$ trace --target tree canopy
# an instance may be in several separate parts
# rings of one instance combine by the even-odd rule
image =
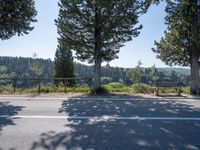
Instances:
[[[198,42],[199,40],[193,38],[192,35],[192,27],[194,22],[192,20],[194,16],[194,11],[195,3],[190,1],[191,0],[183,0],[181,1],[167,1],[167,5],[166,9],[167,15],[165,18],[165,23],[166,23],[168,27],[164,37],[158,42],[155,42],[156,48],[153,48],[153,51],[157,53],[157,57],[161,59],[162,61],[168,65],[172,66],[173,65],[190,66],[191,59],[190,54],[191,49],[191,45],[194,44],[198,47],[199,47],[200,43]],[[200,15],[198,17],[198,31],[200,31]],[[200,9],[199,7],[198,10],[198,14],[200,14]],[[198,38],[199,39],[200,38],[200,34],[199,33]]]
[[[54,67],[55,71],[55,76],[53,77],[60,78],[74,78],[74,70],[73,57],[71,49],[69,49],[68,44],[64,42],[61,38],[58,39],[59,43],[55,54],[55,63]],[[75,80],[69,80],[68,82],[70,87],[71,86],[76,83],[73,81]]]
[[[157,57],[161,59],[164,63],[171,66],[173,65],[190,66],[191,68],[191,93],[195,94],[195,93],[199,92],[200,87],[198,87],[199,81],[199,67],[200,45],[200,0],[192,0],[194,1],[186,0],[175,0],[171,1],[166,1],[167,3],[166,9],[167,15],[165,18],[165,23],[166,23],[168,27],[164,37],[158,42],[155,42],[156,48],[153,48],[153,51],[157,53]]]
[[[60,0],[59,5],[60,9],[58,18],[56,21],[57,26],[59,35],[64,39],[67,40],[72,49],[76,52],[76,58],[82,61],[94,62],[95,66],[94,71],[95,87],[99,87],[100,85],[101,63],[104,61],[110,61],[116,58],[120,48],[124,45],[125,42],[132,40],[132,38],[138,36],[142,27],[142,26],[138,24],[138,17],[142,14],[146,12],[151,0],[135,0],[137,1],[129,0],[111,0],[107,1],[97,0],[81,0],[77,1],[71,0]]]
[[[33,30],[33,26],[31,26],[32,21],[33,22],[36,22],[36,19],[34,19],[37,13],[35,9],[34,2],[33,0],[0,0],[0,38],[1,40],[5,40],[8,39],[17,34],[19,36],[20,36],[24,34],[28,34],[29,32],[29,31]]]

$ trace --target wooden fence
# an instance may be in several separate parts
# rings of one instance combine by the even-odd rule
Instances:
[[[26,86],[20,86],[23,88],[19,91],[22,91],[28,88],[31,88],[31,86],[36,85],[38,90],[37,91],[39,94],[41,91],[41,84],[43,84],[52,87],[54,90],[59,91],[58,84],[56,83],[62,83],[62,85],[64,88],[64,92],[67,92],[67,88],[70,80],[79,81],[79,83],[76,82],[73,87],[72,86],[70,91],[72,91],[77,88],[81,86],[87,84],[90,88],[92,83],[92,78],[84,78],[78,77],[80,78],[0,78],[0,89],[2,89],[9,92],[16,92],[16,90],[18,87],[18,82],[26,81],[26,82],[32,81],[33,83],[29,85],[30,84],[26,83]],[[12,91],[9,90],[11,89],[6,88],[6,80],[12,87]],[[4,81],[5,83],[1,82]]]

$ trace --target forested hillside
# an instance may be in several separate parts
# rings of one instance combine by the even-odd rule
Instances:
[[[31,58],[15,57],[0,57],[0,75],[4,77],[52,77],[53,73],[53,62],[49,59],[40,59],[36,58],[36,59]]]
[[[138,76],[139,74],[139,78],[140,82],[150,84],[155,81],[159,80],[160,81],[178,81],[178,80],[182,81],[185,85],[189,85],[189,69],[177,68],[159,68],[157,69],[153,67],[149,68],[140,68],[140,71],[138,75],[138,70],[134,68],[126,68],[112,67],[108,65],[107,65],[103,67],[102,68],[102,79],[101,77],[102,84],[104,84],[112,82],[120,82],[126,85],[130,85],[137,82],[138,79],[135,78],[136,74]],[[43,77],[53,77],[54,75],[54,62],[49,59],[30,58],[16,57],[0,57],[0,77],[36,77],[34,78]],[[93,66],[89,66],[78,63],[74,63],[75,73],[76,77],[92,77],[93,75]]]

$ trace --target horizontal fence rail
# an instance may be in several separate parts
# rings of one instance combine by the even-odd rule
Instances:
[[[71,89],[68,92],[72,91],[79,87],[87,84],[88,87],[91,87],[92,82],[92,78],[84,78],[80,77],[74,78],[31,78],[27,77],[19,78],[18,77],[14,78],[4,77],[6,78],[0,78],[0,89],[3,89],[4,91],[11,92],[16,92],[17,87],[22,89],[19,91],[22,91],[29,88],[37,87],[37,92],[40,93],[42,84],[50,87],[56,91],[60,92],[59,86],[60,87],[64,87],[64,92],[67,92],[67,87],[69,87],[69,84]],[[6,88],[7,85],[11,85],[12,89],[12,91],[9,90],[11,89]],[[70,82],[73,82],[73,84],[70,84]]]
[[[177,91],[178,96],[182,95],[181,94],[181,88],[183,85],[180,81],[176,81],[174,82],[155,82],[154,85],[156,88],[156,96],[160,95],[159,94],[159,90],[162,88],[175,88]]]

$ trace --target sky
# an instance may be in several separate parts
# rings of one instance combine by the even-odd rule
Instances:
[[[42,58],[54,60],[55,53],[57,45],[57,39],[58,35],[57,32],[57,28],[55,24],[55,19],[57,18],[59,9],[58,6],[58,0],[35,0],[36,9],[38,13],[36,18],[39,22],[31,24],[34,26],[34,30],[27,35],[21,36],[22,37],[15,36],[8,40],[0,40],[0,56],[11,56],[32,57],[34,52],[37,54],[39,58]],[[154,40],[159,41],[164,34],[166,27],[164,23],[164,18],[166,14],[164,10],[165,8],[165,3],[161,3],[159,6],[154,5],[149,8],[148,12],[139,18],[140,24],[144,25],[139,36],[135,38],[131,41],[125,44],[125,46],[120,49],[119,58],[108,63],[112,66],[124,67],[127,68],[136,66],[138,61],[141,60],[143,67],[150,67],[155,64],[157,68],[158,67],[167,67],[162,61],[156,58],[156,54],[152,52],[151,48],[154,47]]]

